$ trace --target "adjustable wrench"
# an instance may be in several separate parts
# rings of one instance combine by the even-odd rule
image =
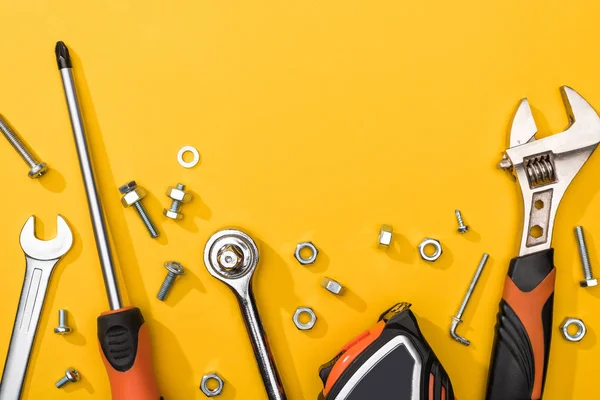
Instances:
[[[20,398],[39,320],[51,275],[55,266],[71,247],[73,242],[73,235],[65,220],[59,215],[57,219],[57,234],[55,238],[49,241],[41,241],[35,237],[35,217],[31,216],[24,225],[20,237],[20,243],[26,258],[26,270],[24,283],[19,302],[11,339],[0,385],[0,400],[16,400]]]
[[[496,326],[487,389],[487,400],[541,399],[547,370],[551,338],[554,289],[556,271],[553,258],[554,250],[551,246],[553,225],[558,206],[570,183],[600,142],[600,117],[585,99],[568,86],[562,86],[561,92],[570,122],[569,128],[562,132],[536,141],[535,135],[537,130],[527,98],[521,101],[514,116],[510,133],[510,148],[506,150],[499,166],[509,171],[519,183],[523,197],[524,209],[524,222],[519,255],[511,260],[505,284]]]
[[[227,229],[216,232],[208,241],[204,250],[204,263],[210,274],[228,285],[236,295],[253,349],[263,382],[265,386],[269,400],[283,400],[287,399],[269,347],[264,328],[259,317],[252,289],[252,277],[258,263],[259,257],[258,248],[250,236],[238,230]]]

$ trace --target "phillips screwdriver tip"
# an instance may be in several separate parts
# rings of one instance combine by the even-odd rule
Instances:
[[[59,70],[65,68],[72,68],[71,60],[67,46],[61,41],[56,42],[55,52]]]

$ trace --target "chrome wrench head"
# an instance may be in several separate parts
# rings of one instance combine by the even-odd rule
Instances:
[[[513,119],[510,134],[510,148],[506,150],[500,163],[500,167],[511,172],[519,183],[524,200],[524,225],[519,255],[529,254],[550,248],[555,215],[560,202],[570,183],[593,152],[600,141],[600,117],[587,101],[573,89],[567,86],[562,86],[561,93],[570,123],[565,131],[537,140],[535,136],[537,128],[527,99],[521,100]]]
[[[243,232],[233,229],[225,229],[214,234],[208,241],[205,247],[204,254],[204,263],[211,275],[225,283],[240,296],[245,297],[248,292],[253,274],[257,266],[259,259],[258,249],[252,238]]]
[[[44,261],[49,260],[56,260],[60,258],[69,251],[73,242],[73,234],[63,217],[57,215],[57,233],[55,238],[47,241],[41,240],[35,236],[35,216],[31,216],[27,221],[23,227],[20,236],[20,242],[22,249],[27,256],[31,258]]]

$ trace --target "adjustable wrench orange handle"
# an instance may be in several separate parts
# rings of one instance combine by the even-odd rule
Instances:
[[[98,318],[98,337],[103,361],[107,370],[110,382],[113,400],[157,400],[162,399],[157,384],[152,362],[152,354],[149,330],[145,323],[140,310],[134,307],[127,307],[121,309],[104,313]]]
[[[551,338],[555,279],[556,273],[553,260],[554,249],[546,250],[512,259],[506,280],[497,321],[494,346],[490,367],[486,400],[536,400],[542,397],[548,363]]]

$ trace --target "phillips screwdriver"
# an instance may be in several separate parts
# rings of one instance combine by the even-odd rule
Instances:
[[[68,49],[64,43],[59,40],[55,49],[56,57],[63,84],[64,91],[87,197],[93,229],[109,303],[110,310],[101,314],[97,321],[99,342],[102,358],[108,373],[113,400],[157,400],[161,399],[152,363],[151,345],[149,330],[138,307],[123,307],[115,272],[112,252],[109,241],[107,227],[97,185],[95,179],[88,145],[72,72],[72,64]]]

